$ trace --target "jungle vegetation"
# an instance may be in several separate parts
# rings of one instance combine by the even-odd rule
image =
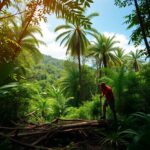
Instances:
[[[108,37],[98,31],[92,27],[92,17],[97,17],[97,13],[90,14],[86,17],[84,10],[89,8],[93,0],[77,0],[73,1],[65,0],[1,0],[0,3],[0,117],[0,126],[14,126],[14,122],[17,123],[22,122],[43,123],[52,122],[55,118],[69,119],[99,120],[102,110],[103,98],[100,102],[99,95],[100,93],[97,88],[98,82],[104,82],[112,87],[115,97],[116,110],[118,119],[118,125],[117,129],[111,126],[111,130],[97,131],[101,133],[102,137],[98,142],[103,149],[118,149],[141,150],[150,147],[148,139],[150,138],[150,66],[149,60],[150,54],[150,7],[149,0],[115,0],[116,7],[127,7],[131,5],[135,6],[133,12],[124,18],[129,30],[134,28],[130,40],[136,46],[144,43],[145,47],[142,49],[137,49],[128,53],[121,47],[117,47],[115,37]],[[60,60],[41,54],[39,45],[46,43],[37,37],[36,34],[43,36],[39,24],[41,20],[47,22],[47,15],[55,14],[58,19],[64,19],[67,23],[56,27],[55,32],[62,31],[55,40],[66,47],[66,53],[68,56],[68,60]],[[6,139],[0,136],[0,149],[14,149],[13,145]],[[107,116],[107,120],[112,119],[112,114],[108,107]],[[89,41],[89,35],[94,38],[94,42]],[[92,60],[90,65],[87,65],[89,60]]]

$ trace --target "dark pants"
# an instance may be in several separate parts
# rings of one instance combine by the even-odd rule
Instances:
[[[113,100],[105,100],[104,104],[103,105],[103,117],[105,120],[106,116],[106,108],[109,104],[109,106],[113,114],[114,120],[115,122],[117,120],[116,116],[115,105],[115,101]]]

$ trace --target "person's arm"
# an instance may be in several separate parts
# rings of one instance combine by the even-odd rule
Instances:
[[[104,95],[104,93],[102,89],[101,88],[100,100]]]
[[[103,91],[101,95],[100,93],[100,99],[104,96]]]
[[[100,86],[99,84],[98,87],[99,93],[101,91],[99,98],[101,99],[104,95],[103,91]]]

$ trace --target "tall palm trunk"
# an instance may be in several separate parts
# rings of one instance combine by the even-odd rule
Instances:
[[[78,57],[77,55],[78,59],[78,63],[79,73],[79,102],[81,100],[82,90],[82,77],[81,73],[82,75],[81,70],[81,62],[80,53],[80,49],[78,52]]]
[[[136,71],[137,73],[140,69],[139,70],[139,66],[136,60],[133,66],[134,66],[135,73]]]
[[[105,68],[107,68],[107,62],[105,54],[103,56],[103,63]]]
[[[150,50],[149,43],[148,43],[146,35],[144,26],[142,16],[141,18],[141,13],[139,8],[137,0],[134,0],[134,4],[135,4],[136,11],[139,21],[142,33],[143,37],[146,47],[149,57],[150,57]]]
[[[100,65],[101,67],[100,62],[98,57],[96,57],[96,83],[98,83],[98,80],[101,76],[101,72],[100,67]]]
[[[98,79],[102,77],[102,76],[101,63],[100,58],[98,61],[98,70],[99,74]]]

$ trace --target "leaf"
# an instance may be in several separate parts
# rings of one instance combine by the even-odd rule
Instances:
[[[6,64],[1,64],[0,67],[0,84],[12,73],[14,65],[13,63],[4,63]]]
[[[18,84],[17,82],[12,82],[14,83],[11,83],[4,85],[0,87],[0,90],[2,90],[15,87],[19,85]]]
[[[93,3],[93,0],[86,0],[90,3]]]
[[[85,4],[85,7],[90,7],[90,4],[87,2],[85,2],[84,6]]]

